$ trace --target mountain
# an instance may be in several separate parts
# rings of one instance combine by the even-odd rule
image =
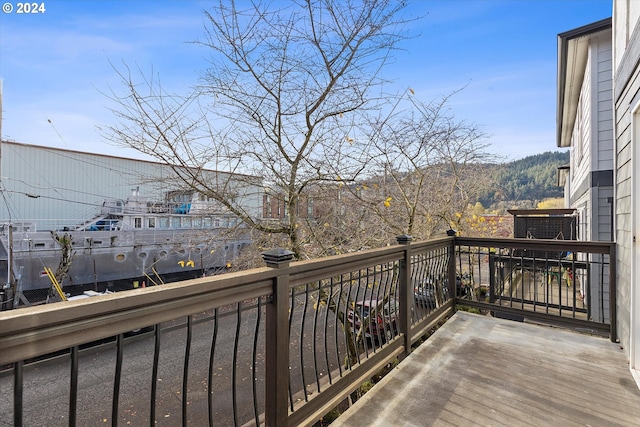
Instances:
[[[502,164],[496,164],[489,168],[490,172],[493,176],[492,183],[486,190],[479,195],[479,200],[485,208],[495,208],[501,205],[512,204],[508,207],[534,208],[538,202],[548,198],[563,198],[563,188],[557,185],[557,170],[559,166],[570,164],[570,152],[565,152],[547,152],[526,157],[522,159]]]

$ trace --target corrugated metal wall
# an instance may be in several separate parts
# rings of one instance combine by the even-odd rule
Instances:
[[[46,229],[43,220],[56,220],[58,224],[68,225],[78,223],[97,215],[105,199],[125,199],[138,187],[140,195],[154,201],[163,201],[166,192],[184,188],[178,183],[170,167],[158,163],[38,146],[3,141],[1,172],[3,189],[0,204],[0,222],[22,222],[37,221],[40,229]],[[258,185],[248,191],[243,204],[257,216],[260,214],[262,188]],[[208,171],[213,178],[216,173]]]

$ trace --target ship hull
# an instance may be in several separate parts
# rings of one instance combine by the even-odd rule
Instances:
[[[193,277],[226,268],[249,241],[245,239],[224,239],[218,230],[184,230],[89,231],[72,231],[58,232],[58,236],[65,236],[71,238],[70,259],[63,267],[68,267],[68,273],[59,279],[63,288],[67,289],[77,287],[79,292],[84,288],[99,284],[131,282],[131,287],[140,286],[142,281],[152,284],[167,275],[183,275]],[[62,258],[62,247],[52,236],[50,232],[13,233],[13,242],[11,249],[7,238],[3,239],[0,255],[5,261],[0,263],[0,274],[9,280],[8,264],[12,266],[11,277],[17,291],[26,292],[51,288],[52,284],[44,268],[50,268],[53,272],[59,271]]]

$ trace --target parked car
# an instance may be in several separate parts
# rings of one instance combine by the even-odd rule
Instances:
[[[360,330],[363,320],[370,319],[364,333],[365,338],[371,340],[373,339],[380,343],[389,342],[397,333],[397,318],[398,306],[396,300],[390,300],[381,308],[376,309],[382,301],[374,298],[355,302],[354,307],[348,311],[347,316],[352,332],[356,333]]]
[[[425,307],[429,310],[435,309],[437,305],[436,292],[436,286],[433,280],[429,279],[425,279],[418,282],[414,284],[414,298],[417,305]]]
[[[442,292],[441,298],[448,299],[448,279],[445,278],[442,284],[442,289],[437,284],[437,279],[430,278],[426,278],[414,283],[414,297],[416,304],[423,306],[430,310],[435,308],[438,304],[437,292]],[[463,275],[456,275],[456,296],[460,298],[466,298],[470,293],[471,288],[469,284],[470,278],[467,274]]]
[[[456,296],[460,298],[467,298],[471,293],[471,287],[469,283],[471,279],[469,274],[465,274],[461,275],[457,274],[456,277]],[[445,279],[444,284],[444,291],[447,296],[448,294],[448,281],[449,280]]]

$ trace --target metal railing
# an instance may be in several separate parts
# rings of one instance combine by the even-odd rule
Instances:
[[[616,283],[615,244],[611,242],[590,242],[523,239],[486,239],[456,238],[456,267],[459,282],[468,294],[464,303],[480,309],[487,309],[497,314],[518,319],[527,318],[560,323],[568,326],[608,334],[612,341],[617,340],[616,323]]]
[[[536,278],[556,262],[559,268],[586,262],[590,268],[580,278],[594,284],[594,270],[612,273],[613,246],[532,241],[447,238],[415,243],[404,235],[397,246],[314,260],[291,263],[286,251],[275,251],[264,257],[270,267],[136,290],[81,300],[0,313],[0,366],[6,368],[0,378],[0,412],[6,417],[13,412],[13,425],[92,425],[96,424],[203,425],[311,425],[343,401],[385,366],[408,355],[412,345],[455,311],[456,303],[504,313],[517,313],[601,325],[615,325],[615,312],[606,313],[602,321],[580,318],[583,307],[530,297],[509,277],[530,268]],[[591,254],[587,260],[541,257],[537,250]],[[487,281],[490,296],[487,302],[475,296]],[[139,329],[151,326],[154,331],[136,335]]]

